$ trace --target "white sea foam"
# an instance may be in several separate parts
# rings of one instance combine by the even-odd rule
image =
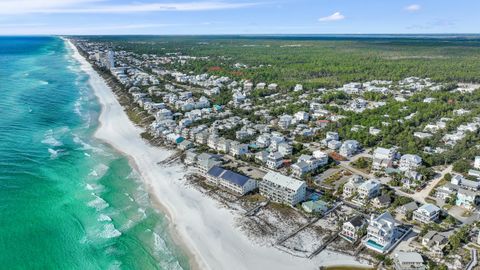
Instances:
[[[48,151],[50,153],[50,157],[51,159],[55,159],[58,158],[60,150],[55,150],[51,148],[49,148]]]
[[[142,213],[142,217],[145,218],[147,217],[146,213],[146,209],[142,208],[139,208],[138,211],[140,213]]]
[[[55,147],[61,146],[64,144],[54,137],[54,133],[53,130],[49,130],[45,133],[44,138],[41,142],[41,143]]]
[[[134,202],[134,200],[130,195],[129,193],[124,193],[129,199],[130,201]]]
[[[90,191],[98,191],[103,189],[104,187],[103,185],[99,184],[91,183],[87,183],[86,185],[86,189]]]
[[[110,221],[112,220],[110,216],[104,214],[100,214],[98,218],[97,217],[97,221],[103,222],[104,221]]]
[[[91,178],[98,179],[104,176],[107,171],[109,167],[107,165],[103,164],[99,164],[89,173],[89,177]]]
[[[105,200],[104,200],[100,197],[94,194],[95,198],[95,199],[89,202],[88,201],[88,206],[94,208],[98,211],[100,211],[110,206],[109,205]]]
[[[121,232],[115,228],[114,224],[110,223],[104,225],[102,233],[101,231],[98,236],[102,238],[108,239],[117,237],[121,235]]]
[[[116,261],[116,259],[108,268],[108,270],[117,270],[121,269],[122,263],[120,261]]]
[[[100,153],[105,151],[104,150],[98,147],[95,147],[87,143],[81,139],[78,135],[74,134],[73,137],[73,141],[77,144],[81,145],[82,146],[81,150],[90,150],[96,153]]]
[[[168,250],[165,240],[158,234],[155,232],[153,232],[154,239],[153,237],[154,243],[154,250],[158,252],[164,252]]]
[[[48,85],[49,83],[49,82],[44,80],[40,80],[39,83],[41,85]]]

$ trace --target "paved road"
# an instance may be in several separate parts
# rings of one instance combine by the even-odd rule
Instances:
[[[447,173],[451,173],[452,171],[453,166],[451,165],[447,167],[447,168],[440,172],[440,174],[432,181],[425,188],[419,192],[416,192],[411,196],[413,199],[422,203],[426,203],[425,199],[429,196],[430,193],[435,187],[444,177]]]

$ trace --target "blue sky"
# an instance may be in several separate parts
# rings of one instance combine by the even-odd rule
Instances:
[[[241,34],[336,34],[401,33],[479,33],[480,19],[480,1],[476,0],[301,0],[133,0],[0,0],[0,35],[57,34]]]

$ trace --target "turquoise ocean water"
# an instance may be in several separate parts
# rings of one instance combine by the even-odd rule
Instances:
[[[125,157],[93,138],[100,108],[87,82],[88,77],[80,71],[78,63],[73,60],[66,45],[61,39],[53,37],[0,37],[0,269],[188,269],[188,259],[172,242],[168,235],[166,218],[151,207],[149,196]]]

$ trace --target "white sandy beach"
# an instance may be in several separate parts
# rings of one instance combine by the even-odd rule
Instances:
[[[134,125],[129,119],[113,93],[104,81],[78,52],[72,44],[68,42],[73,51],[73,57],[80,62],[82,68],[90,77],[89,82],[103,108],[99,120],[101,124],[95,135],[130,158],[133,166],[137,168],[143,180],[151,189],[156,199],[162,206],[160,210],[166,214],[174,228],[175,233],[194,261],[191,265],[195,268],[220,270],[225,269],[233,270],[252,269],[317,269],[321,265],[361,265],[351,257],[326,251],[320,254],[311,260],[291,256],[272,247],[257,246],[242,233],[235,225],[236,214],[227,209],[220,207],[217,202],[193,188],[187,187],[182,179],[185,170],[182,165],[170,165],[167,169],[156,164],[171,155],[168,151],[150,145],[140,137],[142,129]]]

